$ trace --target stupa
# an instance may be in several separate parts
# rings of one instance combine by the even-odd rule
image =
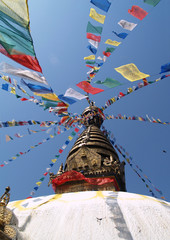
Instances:
[[[57,174],[51,173],[49,184],[51,184],[56,194],[52,195],[10,202],[7,207],[12,211],[18,219],[18,223],[16,227],[19,234],[10,239],[39,240],[54,240],[58,239],[63,240],[101,240],[105,239],[110,240],[124,239],[129,240],[133,239],[138,240],[148,239],[161,240],[168,240],[170,237],[170,203],[151,197],[126,192],[124,162],[120,162],[118,155],[107,137],[101,132],[100,127],[104,119],[102,111],[92,104],[85,109],[82,115],[83,122],[85,129],[79,137],[70,151],[66,160],[65,166],[61,165]]]

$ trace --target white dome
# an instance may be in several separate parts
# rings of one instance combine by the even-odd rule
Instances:
[[[19,221],[19,228],[24,240],[57,240],[106,240],[122,239],[161,240],[166,240],[170,239],[170,203],[150,197],[142,195],[123,192],[101,191],[86,191],[88,192],[83,192],[59,194],[28,199],[8,203],[8,208],[13,209]]]

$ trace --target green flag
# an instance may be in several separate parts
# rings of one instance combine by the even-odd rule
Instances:
[[[86,29],[86,32],[93,33],[101,34],[102,32],[102,30],[103,28],[99,26],[95,26],[97,27],[93,26],[89,21]]]
[[[93,61],[86,61],[86,64],[95,64],[97,62]]]
[[[144,0],[144,3],[146,3],[155,7],[160,1],[161,0]]]
[[[110,88],[113,88],[117,86],[122,85],[121,83],[116,80],[110,78],[106,78],[105,81],[101,82],[103,81],[99,81],[93,82],[97,84],[102,84]]]
[[[109,52],[112,53],[115,49],[116,48],[108,47],[107,47],[105,51],[105,52]]]

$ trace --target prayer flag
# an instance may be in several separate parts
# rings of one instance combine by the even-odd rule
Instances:
[[[110,40],[112,39],[107,39],[105,43],[106,44],[112,45],[114,46],[118,46],[122,43],[120,42]]]
[[[127,30],[132,31],[137,25],[137,24],[129,22],[125,20],[120,20],[118,23],[121,27]]]
[[[124,65],[114,69],[118,72],[124,77],[130,81],[133,81],[131,82],[135,81],[145,78],[149,77],[150,75],[143,73],[139,71],[135,64],[131,63],[130,64]]]
[[[50,87],[50,89],[43,86],[31,84],[32,83],[26,83],[22,78],[21,83],[22,83],[26,86],[33,92],[46,94],[47,93],[53,93],[53,91]]]
[[[8,88],[9,84],[5,83],[7,84],[2,84],[2,89],[8,91]]]
[[[97,49],[99,45],[99,42],[89,39],[88,41],[91,45]]]
[[[97,52],[97,49],[92,47],[90,46],[92,45],[87,46],[87,48],[94,54],[98,53]]]
[[[109,9],[111,4],[108,0],[91,0],[91,3],[95,5],[97,7],[106,12],[108,12]]]
[[[8,142],[14,139],[8,135],[6,135],[6,142]]]
[[[161,0],[144,0],[144,3],[146,3],[155,7],[160,1]]]
[[[71,88],[70,88],[68,89],[67,89],[64,95],[65,96],[76,98],[76,99],[81,100],[86,98],[88,97],[78,92]]]
[[[86,32],[93,33],[101,34],[102,33],[102,29],[104,29],[100,26],[93,26],[89,21],[86,29]]]
[[[84,60],[95,60],[95,55],[89,55],[91,56],[84,57]]]
[[[78,130],[80,129],[76,128],[74,129],[76,133],[80,131]]]
[[[55,159],[50,160],[54,163],[58,160],[56,159]]]
[[[68,138],[70,141],[74,138],[70,136]]]
[[[168,64],[165,64],[161,66],[161,70],[160,74],[166,72],[170,71],[170,63],[166,63]]]
[[[42,182],[37,182],[36,185],[40,186]]]
[[[10,86],[11,90],[10,92],[15,95],[16,94],[15,87],[11,87]]]
[[[99,14],[95,11],[96,10],[92,8],[91,7],[89,16],[93,19],[102,24],[104,24],[104,23],[106,16],[104,15]]]
[[[124,39],[129,35],[126,33],[119,33],[119,34],[114,31],[112,31],[114,34],[120,38]]]
[[[36,58],[34,50],[33,43],[30,33],[30,26],[28,9],[28,5],[26,0],[18,0],[14,2],[5,0],[4,2],[0,1],[0,10],[1,14],[0,25],[0,33],[1,31],[0,40],[0,52],[6,56],[23,65],[38,72],[43,72]]]
[[[103,89],[95,88],[91,86],[91,84],[85,81],[83,81],[75,85],[77,86],[85,91],[85,92],[93,94],[93,95],[104,91]]]
[[[89,39],[90,39],[94,41],[100,42],[101,40],[101,36],[97,36],[91,33],[87,33],[86,35],[88,40]]]
[[[107,47],[105,51],[107,53],[108,52],[112,53],[115,49],[116,48],[108,47]]]
[[[103,55],[106,55],[104,56],[109,57],[111,54],[111,52],[107,52],[103,51]]]
[[[66,97],[62,94],[57,96],[59,97],[58,98],[61,100],[66,102],[70,104],[73,104],[77,101],[71,98],[67,97]]]
[[[122,85],[121,83],[116,80],[115,80],[111,78],[106,78],[106,80],[102,82],[103,81],[99,81],[93,82],[97,84],[102,84],[110,88],[114,88],[114,87]]]
[[[86,64],[95,64],[97,62],[93,61],[86,61]]]
[[[134,5],[133,5],[131,9],[128,9],[128,13],[129,13],[133,16],[139,19],[139,20],[143,20],[143,18],[145,18],[148,13],[143,9],[138,6]]]
[[[27,79],[33,81],[45,84],[47,85],[47,82],[44,76],[42,76],[36,72],[20,68],[13,67],[13,66],[4,62],[0,63],[0,71],[16,76]]]
[[[39,93],[35,93],[34,91],[34,95],[40,96],[44,98],[45,99],[47,99],[55,101],[60,101],[57,95],[53,93],[43,94]]]
[[[7,76],[4,76],[4,74],[1,78],[6,81],[10,83],[11,83],[11,78]]]

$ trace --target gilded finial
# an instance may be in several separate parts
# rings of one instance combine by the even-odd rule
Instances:
[[[10,192],[10,187],[9,186],[5,188],[5,192],[0,198],[0,203],[1,207],[2,205],[7,206],[8,203],[10,199],[10,195],[9,190]]]

